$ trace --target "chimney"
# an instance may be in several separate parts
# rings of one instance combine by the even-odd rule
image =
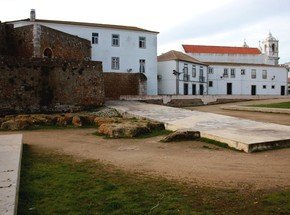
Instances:
[[[35,9],[31,9],[30,14],[30,21],[34,22],[36,18],[36,14]]]

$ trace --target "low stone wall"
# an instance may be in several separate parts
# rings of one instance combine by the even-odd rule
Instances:
[[[26,113],[49,112],[77,111],[99,106],[104,105],[104,86],[102,68],[101,62],[83,61],[67,61],[58,59],[35,59],[7,57],[0,57],[0,115],[12,113]]]
[[[104,74],[105,95],[106,99],[118,99],[121,97],[119,96],[128,95],[146,95],[147,89],[147,80],[146,76],[140,73],[119,73],[109,72]]]
[[[139,101],[154,104],[165,105],[169,106],[180,107],[197,106],[204,105],[223,104],[228,103],[245,101],[256,100],[283,98],[289,98],[290,100],[290,96],[242,96],[236,95],[238,96],[230,95],[221,95],[217,96],[213,95],[202,95],[204,96],[199,95],[193,96],[195,95],[169,95],[147,96],[139,96],[122,95],[121,97],[120,95],[120,100],[135,101]]]

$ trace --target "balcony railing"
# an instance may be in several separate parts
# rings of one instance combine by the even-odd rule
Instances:
[[[190,79],[190,75],[186,74],[183,75],[183,80],[185,81],[189,81]]]
[[[205,77],[203,76],[199,76],[199,82],[205,82]]]

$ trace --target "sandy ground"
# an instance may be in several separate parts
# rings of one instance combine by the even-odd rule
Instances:
[[[290,187],[290,149],[277,150],[252,154],[248,154],[220,148],[196,141],[172,143],[162,143],[158,141],[163,137],[157,137],[145,139],[136,139],[132,140],[124,139],[115,140],[109,139],[105,139],[92,135],[95,129],[67,129],[62,130],[27,131],[22,133],[24,134],[24,143],[28,144],[36,150],[55,150],[60,153],[74,156],[78,159],[92,159],[99,160],[107,164],[111,164],[121,169],[128,171],[140,172],[155,176],[163,176],[170,179],[179,180],[188,182],[203,186],[220,187],[265,189]]]
[[[221,109],[220,107],[226,106],[237,105],[246,105],[263,104],[276,103],[285,102],[289,102],[290,100],[290,99],[275,99],[273,100],[262,100],[256,101],[242,102],[225,104],[215,105],[192,107],[187,108],[185,109],[196,110],[206,112],[210,112],[225,115],[247,119],[264,122],[268,122],[280,124],[285,125],[289,125],[290,127],[290,115],[288,114],[263,113],[257,112],[240,111],[226,110]]]

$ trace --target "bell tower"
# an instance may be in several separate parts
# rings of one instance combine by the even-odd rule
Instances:
[[[262,50],[264,54],[266,57],[266,62],[267,62],[274,65],[278,65],[279,63],[279,48],[278,46],[279,42],[276,38],[272,36],[271,32],[269,32],[269,34],[267,38],[262,42]]]

